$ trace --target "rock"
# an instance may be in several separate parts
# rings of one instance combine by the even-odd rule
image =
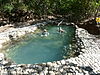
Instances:
[[[12,75],[16,75],[17,74],[16,71],[11,71],[11,73]]]
[[[75,51],[74,56],[79,56],[80,54],[80,52],[76,52]]]
[[[0,43],[0,49],[4,48],[3,47]]]
[[[52,71],[49,71],[49,73],[50,75],[54,75],[56,74]]]
[[[61,65],[61,62],[59,61],[56,62],[58,63],[56,64]]]
[[[1,70],[1,73],[0,74],[3,75],[8,75],[8,74],[6,70]]]
[[[0,61],[3,61],[4,59],[4,54],[2,53],[0,53]]]
[[[62,68],[58,71],[63,72],[63,68]]]
[[[38,75],[45,75],[44,72],[40,72],[40,74]]]
[[[8,61],[4,61],[6,60],[2,61],[3,66],[4,65],[8,64]]]
[[[52,63],[51,62],[47,62],[48,67],[49,66],[52,66]]]
[[[73,73],[66,73],[66,75],[73,75]]]
[[[67,62],[64,60],[59,61],[63,64],[65,64]]]
[[[44,74],[45,75],[47,75],[48,71],[49,70],[44,69],[46,70],[43,70]]]

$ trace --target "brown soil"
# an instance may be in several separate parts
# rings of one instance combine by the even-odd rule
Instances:
[[[100,35],[100,26],[98,27],[97,28],[97,24],[95,20],[96,19],[92,19],[90,20],[84,21],[80,23],[76,24],[81,28],[82,28],[86,29],[90,34],[96,35]]]

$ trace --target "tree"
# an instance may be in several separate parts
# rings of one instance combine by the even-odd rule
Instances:
[[[54,14],[59,15],[63,15],[63,16],[65,15],[72,14],[71,18],[69,18],[75,21],[76,20],[80,20],[85,18],[88,17],[95,15],[96,17],[96,15],[99,11],[100,7],[100,0],[0,0],[0,11],[6,12],[4,11],[11,13],[11,11],[16,10],[14,9],[22,10],[26,12],[27,11],[31,11],[35,14],[39,16],[47,15],[50,14],[50,15]]]

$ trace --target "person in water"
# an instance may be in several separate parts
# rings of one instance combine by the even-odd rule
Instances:
[[[58,29],[59,34],[60,33],[64,33],[66,31],[64,30],[60,27]]]
[[[44,29],[41,36],[48,36],[49,35],[49,31],[48,33],[46,29]]]

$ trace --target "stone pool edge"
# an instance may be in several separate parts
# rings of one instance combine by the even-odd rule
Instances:
[[[0,75],[9,74],[17,75],[19,74],[23,74],[38,75],[64,75],[68,74],[66,75],[91,75],[95,74],[93,75],[100,73],[100,57],[99,53],[100,53],[99,43],[95,42],[96,41],[97,41],[95,37],[96,36],[94,36],[90,34],[85,30],[81,28],[77,28],[76,31],[76,35],[82,42],[84,46],[84,48],[82,48],[79,56],[77,57],[72,57],[69,59],[64,59],[60,61],[49,62],[40,64],[19,64],[17,65],[13,63],[10,65],[6,65],[4,64],[8,62],[4,61],[3,63],[4,63],[3,65],[1,61],[0,64],[1,62],[0,67]],[[34,32],[34,30],[32,26],[27,27],[25,29],[25,33],[26,31],[27,30],[30,34],[30,32]],[[23,35],[25,35],[25,34],[22,30]],[[18,29],[18,31],[21,30],[23,29]],[[0,35],[1,37],[1,32]],[[81,41],[76,41],[79,42]]]
[[[8,30],[4,32],[1,32],[0,35],[0,49],[4,48],[3,47],[3,45],[7,44],[12,41],[14,40],[15,41],[29,33],[34,33],[35,31],[38,27],[38,26],[43,24],[44,25],[48,24],[45,22],[42,23],[38,23],[30,26],[20,28],[19,26],[19,28],[15,28]]]

